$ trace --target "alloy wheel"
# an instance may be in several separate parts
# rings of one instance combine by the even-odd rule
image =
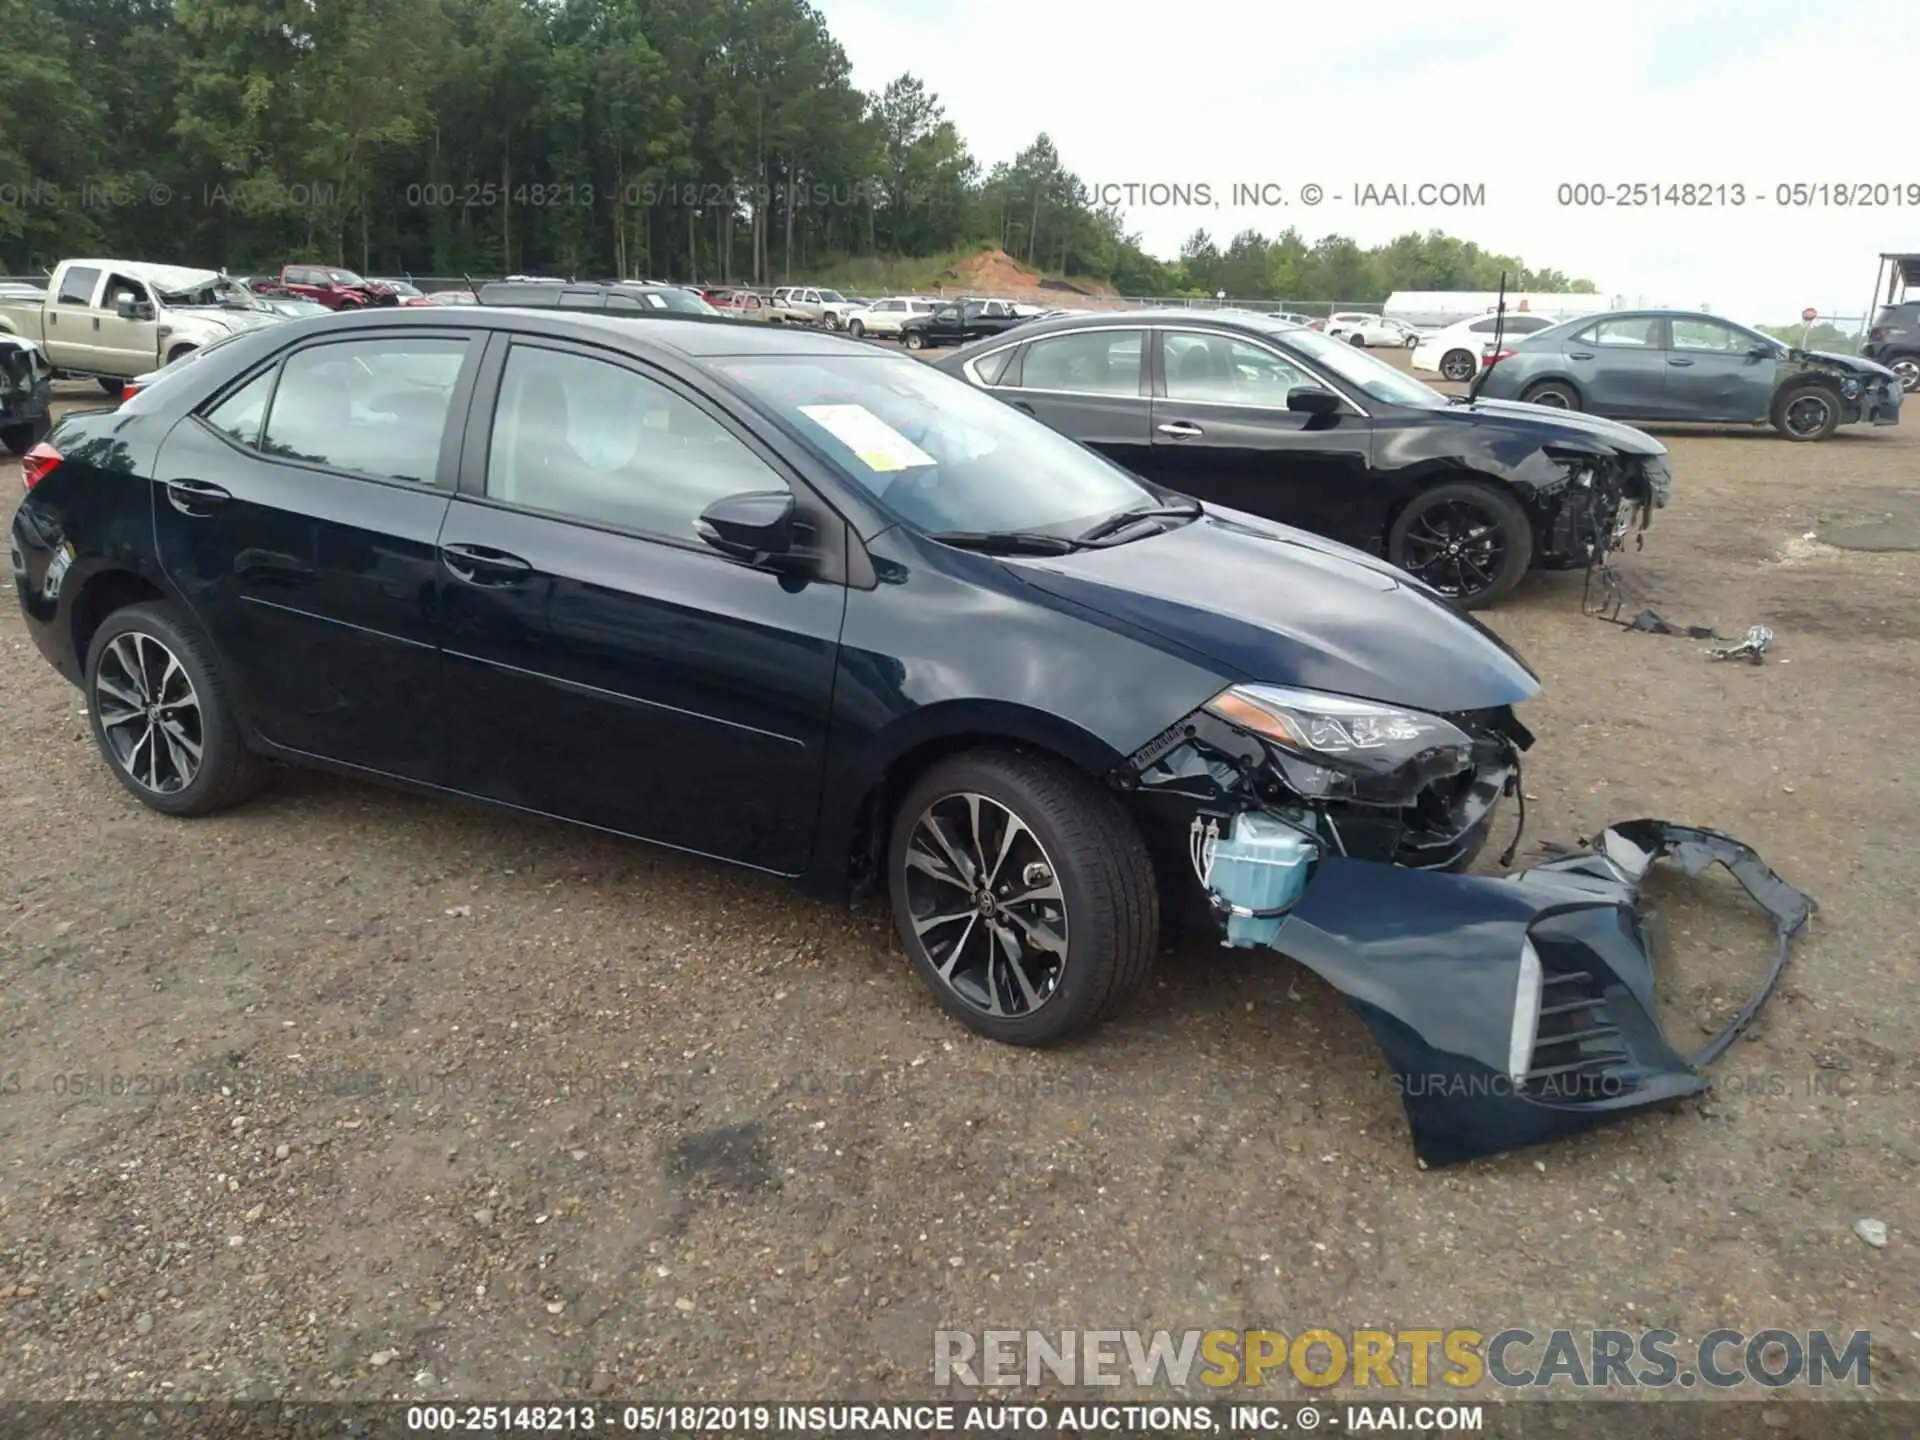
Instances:
[[[1567,393],[1557,389],[1546,389],[1535,395],[1530,403],[1549,408],[1572,409]]]
[[[1920,360],[1910,357],[1904,357],[1894,361],[1890,367],[1898,378],[1904,391],[1913,392],[1920,387]]]
[[[906,888],[911,927],[940,982],[969,1007],[995,1017],[1024,1017],[1040,1009],[1057,993],[1068,959],[1068,925],[1064,897],[1055,866],[1033,830],[1007,806],[985,795],[967,792],[944,796],[929,805],[916,822],[906,849]]]
[[[1507,543],[1498,515],[1467,499],[1451,499],[1435,505],[1417,515],[1405,535],[1405,569],[1441,593],[1454,598],[1468,598],[1491,587],[1500,575],[1506,561]]]
[[[1818,434],[1828,422],[1831,412],[1831,402],[1816,393],[1799,396],[1787,409],[1784,416],[1784,427],[1790,434],[1798,437]]]
[[[114,638],[102,653],[94,676],[92,702],[109,752],[117,765],[136,785],[157,795],[171,795],[187,789],[200,771],[205,741],[204,717],[198,695],[177,656],[158,639],[142,632],[130,631]]]
[[[1471,356],[1464,352],[1455,351],[1450,353],[1442,359],[1441,369],[1443,376],[1450,381],[1459,382],[1470,379],[1474,372],[1474,363]]]

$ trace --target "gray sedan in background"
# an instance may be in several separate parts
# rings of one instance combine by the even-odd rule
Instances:
[[[1858,357],[1802,350],[1719,317],[1697,312],[1642,310],[1589,315],[1505,342],[1487,360],[1470,390],[1476,396],[1521,401],[1630,420],[1666,420],[1770,425],[1791,441],[1823,440],[1841,424],[1897,425],[1902,397],[1900,381],[1889,368]]]

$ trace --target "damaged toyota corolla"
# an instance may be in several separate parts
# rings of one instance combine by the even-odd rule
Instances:
[[[1681,1058],[1660,1035],[1652,1003],[1653,928],[1638,883],[1653,858],[1726,863],[1774,916],[1781,940],[1771,983],[1809,904],[1726,837],[1647,822],[1617,827],[1597,847],[1503,879],[1466,875],[1510,801],[1517,833],[1534,672],[1496,635],[1402,571],[1326,540],[1159,489],[961,382],[850,339],[787,329],[531,311],[398,310],[337,315],[245,335],[167,372],[116,411],[71,416],[26,458],[11,559],[28,630],[51,664],[84,691],[97,748],[123,787],[156,811],[198,816],[246,799],[273,763],[311,765],[551,816],[784,875],[839,899],[885,889],[909,960],[950,1014],[996,1041],[1040,1046],[1088,1029],[1138,988],[1169,918],[1196,906],[1231,944],[1261,946],[1309,966],[1357,1006],[1401,1077],[1420,1155],[1436,1163],[1549,1137],[1700,1089],[1703,1057]]]

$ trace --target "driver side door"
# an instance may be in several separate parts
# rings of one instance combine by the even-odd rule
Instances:
[[[678,381],[629,358],[557,341],[517,339],[490,352],[464,446],[458,491],[439,537],[438,610],[451,786],[475,796],[788,875],[807,867],[824,766],[828,713],[846,593],[843,584],[778,574],[725,557],[702,541],[694,527],[709,503],[745,492],[799,489],[773,453]]]
[[[119,313],[119,301],[123,296],[133,301],[136,307],[153,306],[154,297],[147,284],[110,271],[101,295],[96,327],[97,362],[102,369],[114,374],[137,375],[154,366],[158,358],[157,318],[124,318]],[[157,317],[157,310],[147,310],[148,315]]]

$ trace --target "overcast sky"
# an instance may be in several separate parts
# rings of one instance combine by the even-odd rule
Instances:
[[[1223,244],[1240,228],[1346,234],[1371,245],[1410,229],[1439,228],[1648,304],[1701,305],[1751,323],[1781,323],[1811,304],[1825,314],[1859,316],[1869,305],[1880,251],[1920,251],[1920,152],[1909,125],[1920,46],[1920,0],[1850,0],[1844,7],[1796,0],[1618,0],[1579,11],[1522,0],[1484,0],[1453,6],[1385,0],[1357,6],[1277,4],[1272,0],[1192,0],[1131,10],[1058,0],[816,0],[866,90],[911,69],[936,93],[983,167],[1012,156],[1045,129],[1068,167],[1089,184],[1207,183],[1215,205],[1136,205],[1128,221],[1150,251],[1169,257],[1202,224]],[[1724,184],[1745,186],[1745,206],[1710,209],[1562,207],[1558,186],[1591,182]],[[1365,185],[1482,184],[1481,208],[1358,208],[1353,192]],[[1780,205],[1775,188],[1792,183],[1891,186],[1877,208]],[[1286,207],[1232,209],[1236,180],[1283,186]],[[1322,203],[1307,209],[1298,196],[1308,183],[1322,187]]]

